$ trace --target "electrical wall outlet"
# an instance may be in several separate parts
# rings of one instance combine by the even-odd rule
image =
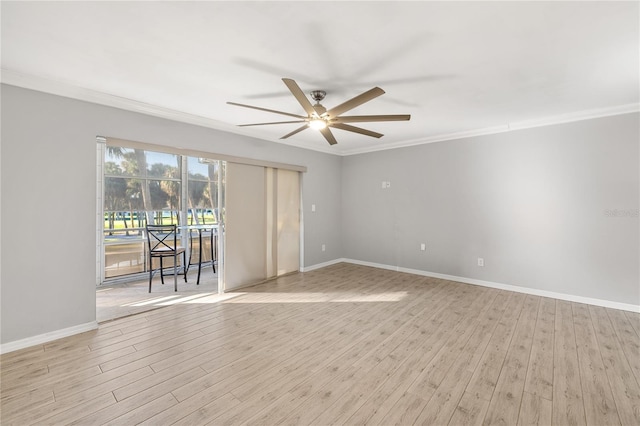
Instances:
[[[324,244],[322,244],[321,249],[323,252],[326,250],[326,245]]]
[[[425,251],[426,249],[426,245],[425,243],[421,243],[420,249],[421,251]]]
[[[316,211],[316,206],[317,205],[313,204],[311,206],[311,211],[314,212]]]
[[[385,189],[386,187],[386,181],[382,181],[381,186],[382,189]]]
[[[477,261],[478,266],[483,267],[484,265],[484,259],[482,258],[478,258]]]

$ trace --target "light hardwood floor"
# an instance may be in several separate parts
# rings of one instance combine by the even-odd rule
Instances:
[[[227,296],[224,301],[194,299],[192,303],[182,303],[104,323],[96,330],[2,356],[2,424],[154,425],[245,424],[255,425],[402,424],[454,425],[475,424],[640,425],[640,315],[637,314],[354,265],[340,264],[303,274],[295,274]]]
[[[96,318],[98,322],[103,322],[168,306],[172,304],[185,302],[197,298],[206,298],[209,302],[218,292],[217,275],[208,267],[202,269],[200,284],[196,284],[197,278],[197,268],[192,267],[189,271],[187,284],[179,276],[178,291],[174,293],[173,276],[165,277],[166,284],[162,285],[159,275],[154,276],[152,284],[152,292],[148,293],[148,279],[126,283],[110,285],[103,285],[96,288]]]

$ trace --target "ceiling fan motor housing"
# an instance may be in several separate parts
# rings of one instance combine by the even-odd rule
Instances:
[[[322,90],[313,90],[315,91],[311,91],[310,95],[314,101],[318,102],[322,101],[325,97],[326,96],[326,92]]]

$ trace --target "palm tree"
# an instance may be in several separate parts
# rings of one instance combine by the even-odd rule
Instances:
[[[219,222],[219,211],[217,215],[216,213],[218,206],[218,202],[219,196],[217,188],[218,184],[218,180],[220,175],[219,170],[221,164],[219,160],[214,162],[209,162],[208,165],[209,189],[209,195],[211,203],[211,206],[214,212],[216,221]]]
[[[144,150],[140,149],[134,149],[135,158],[139,175],[142,177],[141,193],[145,214],[146,219],[146,223],[153,223],[153,220],[150,220],[149,214],[151,210],[151,198],[149,186],[149,182],[147,178],[147,165],[146,158]]]
[[[121,177],[106,177],[104,183],[104,208],[107,214],[109,224],[107,228],[113,229],[115,225],[115,216],[116,212],[124,208],[123,202],[126,197],[127,184],[125,179]],[[109,161],[104,164],[104,170],[105,174],[118,176],[122,175],[122,169],[114,162]],[[113,235],[111,230],[108,235]]]
[[[199,219],[197,213],[198,208],[202,207],[202,203],[204,198],[207,177],[198,173],[194,174],[190,173],[188,177],[188,198],[189,206],[192,210],[192,220],[195,219],[196,224],[199,224]],[[204,219],[204,212],[203,214],[203,221]]]
[[[123,157],[124,155],[124,151],[122,147],[110,146],[106,146],[106,151],[109,156],[118,159]]]

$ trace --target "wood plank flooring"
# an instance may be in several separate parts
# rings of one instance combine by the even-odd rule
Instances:
[[[100,329],[1,356],[1,425],[135,425],[313,425],[415,424],[438,425],[495,424],[518,425],[639,425],[640,421],[640,314],[597,307],[349,264],[339,264],[310,272],[291,275],[220,298],[199,298],[100,324]]]
[[[202,297],[211,297],[218,294],[217,275],[213,273],[212,268],[203,266],[200,283],[196,285],[197,277],[197,265],[190,268],[188,274],[188,284],[179,277],[178,286],[178,292],[174,292],[172,275],[165,278],[166,285],[162,285],[159,275],[154,276],[151,293],[148,292],[148,281],[146,277],[139,281],[109,285],[102,285],[96,288],[96,318],[99,323],[152,310],[177,302],[185,301],[185,296]]]

